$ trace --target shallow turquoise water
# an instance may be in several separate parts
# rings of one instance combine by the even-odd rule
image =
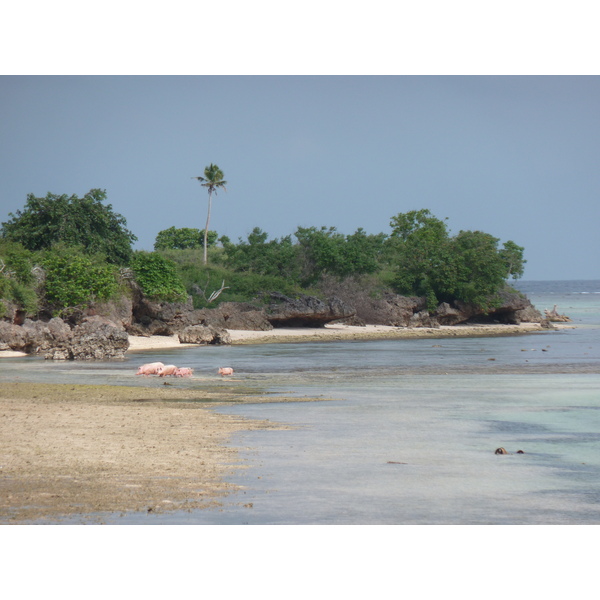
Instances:
[[[239,385],[256,384],[271,391],[334,398],[323,402],[246,405],[222,411],[291,424],[293,430],[242,432],[232,441],[245,467],[230,478],[245,489],[227,498],[220,509],[157,515],[104,516],[108,523],[241,524],[600,524],[600,294],[563,289],[560,295],[553,286],[526,292],[539,309],[557,307],[572,317],[577,329],[516,337],[316,343],[198,348],[133,354],[125,361],[92,363],[51,363],[37,359],[3,359],[0,380],[62,381],[140,385],[142,379],[133,375],[139,363],[159,359],[194,368],[199,381],[219,382],[215,369],[226,364],[234,367]],[[172,380],[175,386],[195,386],[198,380]],[[495,448],[503,446],[510,455],[494,455]]]

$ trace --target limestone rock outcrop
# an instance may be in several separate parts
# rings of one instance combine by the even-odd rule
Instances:
[[[71,338],[66,347],[52,349],[46,353],[45,358],[63,358],[77,360],[88,360],[93,359],[102,360],[116,358],[124,358],[126,352],[129,347],[128,335],[124,328],[105,318],[97,316],[85,317],[81,324],[73,328]]]
[[[193,325],[185,328],[178,334],[179,341],[182,343],[195,344],[226,345],[231,344],[231,338],[228,332],[224,329],[218,329],[210,326],[198,325]]]
[[[321,300],[315,297],[302,295],[298,298],[291,298],[279,293],[270,293],[263,296],[270,301],[264,308],[266,317],[273,327],[322,327],[328,322],[353,317],[356,311],[337,298],[332,298],[326,301]]]

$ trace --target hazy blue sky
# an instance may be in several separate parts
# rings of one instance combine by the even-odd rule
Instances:
[[[361,227],[370,233],[389,232],[390,216],[427,207],[439,218],[448,217],[451,231],[478,229],[524,246],[527,263],[524,279],[600,279],[600,76],[589,76],[1,76],[0,81],[0,222],[25,205],[27,193],[83,194],[95,187],[107,189],[108,201],[138,237],[137,248],[151,250],[157,233],[171,226],[204,228],[208,194],[192,176],[199,175],[211,161],[223,168],[229,187],[214,198],[211,228],[237,241],[258,225],[273,238],[293,233],[298,226],[333,226],[346,235]]]

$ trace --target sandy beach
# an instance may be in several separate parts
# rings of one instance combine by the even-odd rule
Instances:
[[[236,449],[226,444],[237,431],[265,428],[285,428],[285,425],[246,419],[216,413],[210,407],[241,402],[307,401],[324,399],[275,397],[220,381],[184,389],[167,386],[156,378],[149,377],[147,386],[139,387],[58,384],[4,383],[0,388],[0,412],[3,422],[0,434],[0,523],[53,522],[107,512],[144,511],[149,513],[214,506],[223,497],[238,488],[224,481],[224,476],[242,467]],[[380,326],[357,327],[332,325],[317,329],[276,329],[269,331],[229,331],[233,344],[279,343],[382,339],[513,335],[546,331],[537,324],[517,325],[488,325],[409,329]],[[183,347],[176,336],[130,337],[130,352]],[[13,352],[0,352],[0,356],[24,356]]]
[[[324,342],[332,341],[389,339],[413,339],[424,338],[433,339],[451,337],[473,337],[511,335],[516,335],[548,331],[538,323],[523,323],[519,325],[507,325],[491,324],[444,326],[437,328],[409,328],[378,325],[352,326],[340,324],[329,324],[322,328],[278,328],[267,331],[227,330],[231,337],[232,345],[274,343]],[[180,344],[177,334],[172,336],[129,336],[129,351],[155,350],[196,346],[192,344]],[[26,353],[7,350],[0,352],[0,358],[25,357]],[[574,327],[568,324],[555,323],[556,329]]]
[[[501,325],[495,324],[444,326],[437,328],[409,328],[378,325],[354,326],[339,324],[329,324],[322,328],[277,328],[267,331],[228,330],[233,345],[249,344],[280,343],[321,342],[353,340],[396,339],[411,339],[426,338],[431,339],[451,337],[469,337],[515,335],[548,331],[538,323],[525,323],[518,325]],[[147,337],[129,336],[130,346],[129,351],[154,350],[190,346],[195,344],[180,344],[177,336],[155,336]],[[555,324],[557,328],[570,326]]]
[[[166,386],[154,378],[148,378],[148,387],[102,386],[59,384],[5,383],[0,387],[0,409],[3,425],[0,429],[0,524],[58,522],[64,518],[77,518],[105,512],[143,511],[157,513],[173,510],[188,510],[215,506],[221,498],[239,488],[224,481],[226,475],[245,467],[238,457],[238,449],[227,445],[232,435],[240,430],[285,429],[285,425],[220,414],[210,408],[222,404],[293,401],[289,397],[263,396],[251,390],[219,383],[195,389],[179,389]],[[310,398],[294,398],[293,402],[314,400]]]

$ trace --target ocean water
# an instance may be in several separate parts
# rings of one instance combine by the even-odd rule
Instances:
[[[516,284],[540,310],[554,307],[571,317],[576,328],[528,335],[484,338],[338,342],[194,348],[131,355],[124,361],[90,363],[52,363],[35,358],[1,360],[0,381],[16,380],[141,385],[133,374],[138,364],[156,359],[193,367],[200,380],[215,381],[217,366],[234,366],[240,385],[255,384],[272,392],[328,398],[319,402],[259,404],[219,409],[224,412],[289,424],[293,429],[239,433],[230,443],[239,448],[242,468],[229,478],[244,489],[225,498],[220,509],[164,514],[105,515],[106,523],[131,524],[600,524],[600,281],[524,282]],[[505,447],[509,455],[495,455],[497,447]],[[177,385],[194,385],[194,380],[178,380]]]

